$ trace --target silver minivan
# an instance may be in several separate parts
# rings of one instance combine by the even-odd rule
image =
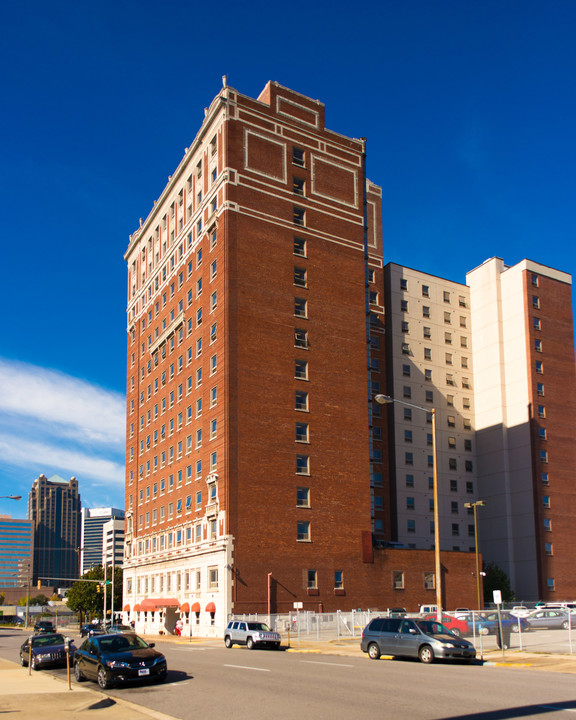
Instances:
[[[372,619],[363,631],[361,645],[362,651],[368,653],[369,657],[376,660],[382,655],[398,656],[419,658],[423,663],[432,663],[436,658],[449,659],[455,659],[471,662],[476,656],[476,650],[471,643],[451,633],[447,628],[437,621],[389,618],[380,617]]]

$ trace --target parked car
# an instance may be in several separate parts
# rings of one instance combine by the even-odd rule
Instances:
[[[560,610],[550,609],[538,609],[527,615],[525,619],[528,623],[530,628],[539,628],[558,629],[556,628],[568,629],[571,620],[572,627],[576,627],[576,619],[566,612]]]
[[[280,649],[281,639],[280,634],[271,630],[265,623],[259,622],[237,621],[231,621],[226,628],[224,635],[224,642],[226,647],[230,648],[235,644],[246,645],[248,649],[252,649],[257,646],[265,646],[277,649]]]
[[[36,621],[34,625],[34,633],[54,633],[55,629],[53,623],[50,621]]]
[[[471,632],[467,621],[463,620],[451,615],[443,614],[441,620],[442,625],[455,635],[459,637],[469,634]],[[435,613],[424,617],[423,619],[429,621],[434,621],[438,619]]]
[[[51,667],[66,666],[66,638],[61,633],[43,633],[27,638],[22,645],[19,652],[21,665],[26,668],[30,662],[31,669],[39,670],[45,667]],[[68,644],[68,650],[71,663],[77,650],[71,639]]]
[[[400,618],[405,617],[407,613],[406,609],[401,607],[391,607],[393,608],[388,608],[387,613],[387,617]]]
[[[106,632],[114,634],[115,633],[133,633],[134,631],[132,627],[127,625],[121,624],[115,624],[116,625],[107,626]]]
[[[77,683],[87,679],[96,681],[103,690],[115,684],[135,680],[154,680],[161,683],[167,676],[167,663],[163,654],[154,649],[154,643],[147,643],[135,633],[127,634],[107,634],[88,637],[76,652],[74,660],[74,673]]]
[[[81,637],[85,637],[97,634],[105,634],[104,630],[100,624],[93,623],[89,623],[82,626],[80,630]]]
[[[526,619],[513,616],[507,613],[501,612],[499,621],[498,611],[486,612],[479,614],[475,614],[469,618],[468,623],[472,632],[475,628],[477,633],[485,635],[492,634],[497,634],[499,626],[499,622],[501,622],[503,631],[516,632],[529,630],[530,626]]]
[[[530,609],[525,606],[514,606],[509,612],[510,615],[517,617],[526,618],[529,614],[531,612]]]
[[[456,608],[456,610],[452,613],[451,614],[458,619],[462,619],[465,620],[470,616],[471,612],[472,611],[468,608]]]
[[[473,645],[466,640],[456,636],[440,623],[430,620],[418,620],[380,617],[372,620],[363,630],[361,644],[362,651],[367,653],[371,659],[378,659],[382,654],[395,656],[416,657],[424,663],[432,663],[436,658],[449,659],[457,659],[471,662],[476,656],[476,651]]]
[[[436,614],[438,609],[438,605],[421,605],[419,609],[419,613],[422,615]]]

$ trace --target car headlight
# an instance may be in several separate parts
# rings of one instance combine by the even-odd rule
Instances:
[[[35,654],[36,659],[41,660],[51,659],[50,658],[50,654],[48,653],[42,653],[38,654]]]
[[[454,648],[455,646],[453,643],[449,642],[440,642],[439,645],[444,648]]]
[[[130,667],[129,663],[123,661],[119,661],[115,660],[117,661],[109,661],[106,663],[108,667],[112,669],[117,668],[123,668]]]

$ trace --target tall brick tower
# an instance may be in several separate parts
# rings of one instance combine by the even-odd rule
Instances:
[[[128,267],[128,373],[125,592],[124,608],[141,626],[171,629],[176,617],[218,633],[230,612],[287,612],[300,602],[304,609],[329,610],[395,604],[382,596],[382,587],[394,589],[392,570],[382,573],[382,558],[374,565],[372,531],[387,536],[388,489],[382,473],[383,434],[370,434],[369,382],[376,393],[382,368],[369,349],[383,347],[382,260],[380,190],[365,179],[365,140],[352,139],[325,129],[323,104],[270,82],[257,100],[242,95],[225,84],[206,112],[203,125],[145,221],[131,237],[126,256]],[[394,578],[415,564],[405,555]],[[417,587],[424,588],[419,565]]]

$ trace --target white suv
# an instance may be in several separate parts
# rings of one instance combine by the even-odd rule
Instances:
[[[224,637],[225,647],[230,648],[235,644],[246,645],[248,649],[252,649],[257,645],[262,645],[278,649],[280,648],[281,638],[279,633],[272,631],[266,624],[261,622],[239,621],[231,621],[228,625],[225,631]]]

